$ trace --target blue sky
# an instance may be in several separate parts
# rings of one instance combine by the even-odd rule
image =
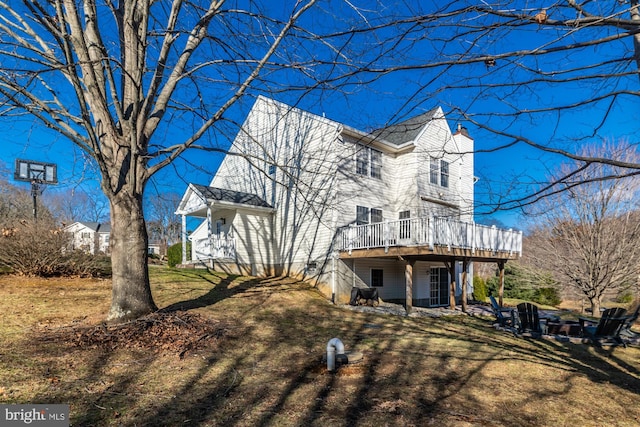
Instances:
[[[288,91],[286,87],[306,82],[291,73],[273,72],[275,81],[283,91],[273,96],[277,99],[362,130],[370,130],[403,120],[439,105],[443,107],[453,128],[459,122],[468,128],[476,143],[476,174],[480,179],[476,189],[477,213],[490,212],[490,207],[502,198],[516,199],[521,195],[534,191],[562,159],[519,143],[500,150],[495,149],[513,141],[508,134],[522,135],[541,144],[572,150],[586,143],[622,139],[635,143],[640,129],[640,109],[636,108],[637,75],[580,79],[605,70],[604,66],[593,68],[596,63],[619,59],[630,51],[630,40],[624,39],[575,51],[537,56],[512,56],[500,59],[491,67],[479,62],[462,65],[425,66],[451,57],[469,58],[493,55],[540,46],[549,47],[572,43],[610,31],[599,29],[583,34],[561,28],[538,26],[526,26],[516,29],[506,27],[480,34],[456,23],[442,21],[441,26],[413,25],[405,38],[397,38],[394,27],[378,32],[377,37],[389,37],[389,44],[380,43],[380,39],[354,38],[363,46],[371,46],[372,64],[377,66],[412,65],[412,68],[387,74],[361,74],[340,88],[325,87],[300,97],[300,91]],[[32,118],[24,117],[0,117],[4,132],[0,150],[0,159],[11,169],[16,158],[57,163],[59,183],[53,191],[62,191],[72,187],[97,186],[97,178],[84,154],[54,132],[42,128]],[[221,159],[220,153],[192,152],[154,177],[146,192],[163,191],[182,193],[188,182],[208,184]],[[518,208],[490,215],[477,215],[478,222],[498,220],[507,226],[519,228],[522,223]],[[328,9],[307,18],[304,23],[324,30],[340,23],[331,21],[335,11]],[[357,14],[350,5],[358,2],[340,2],[340,17],[361,17],[373,26],[377,18],[362,8]],[[426,11],[431,2],[409,2],[395,12],[396,16],[409,17]],[[229,112],[227,118],[239,122],[243,120],[253,101],[250,97]],[[301,52],[292,44],[279,58],[283,60],[303,59],[323,52]],[[208,135],[224,146],[235,135],[235,131],[225,126]],[[165,141],[180,141],[189,125],[185,129],[167,128],[159,138]],[[569,109],[573,103],[584,102],[618,90],[619,95]],[[634,65],[629,61],[612,64],[606,71],[627,71]],[[382,51],[393,44],[395,49],[375,59],[376,49]],[[554,106],[566,106],[562,110],[530,112]],[[312,67],[315,72],[326,73],[331,67],[325,66]],[[267,90],[258,84],[252,96]],[[286,16],[286,6],[274,12]],[[488,131],[480,126],[489,127],[503,135]],[[564,12],[549,10],[557,17]],[[575,79],[568,83],[560,83],[565,78]]]

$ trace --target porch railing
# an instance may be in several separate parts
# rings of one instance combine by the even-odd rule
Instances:
[[[521,255],[522,251],[522,231],[502,229],[496,227],[477,224],[473,222],[465,222],[448,218],[430,217],[421,217],[396,220],[389,220],[379,223],[363,225],[351,225],[339,228],[337,238],[338,250],[349,251],[360,249],[385,248],[403,246],[428,246],[432,249],[437,246],[475,250],[483,250],[495,252],[503,252]]]
[[[236,259],[236,254],[235,239],[227,237],[217,237],[213,236],[210,238],[199,239],[192,241],[193,249],[193,257],[198,260],[211,259]]]

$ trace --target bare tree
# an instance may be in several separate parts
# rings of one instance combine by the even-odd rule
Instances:
[[[621,174],[618,168],[599,164],[582,162],[578,165],[564,165],[557,175],[566,177],[569,171],[581,170],[571,174],[574,181],[581,184],[562,192],[553,192],[536,206],[537,222],[529,233],[527,253],[523,256],[528,264],[544,267],[555,273],[560,282],[584,295],[589,301],[594,314],[598,314],[604,295],[637,285],[640,274],[640,206],[637,199],[640,194],[640,178],[636,176],[612,180],[607,178]],[[584,151],[584,156],[597,157],[604,153],[620,161],[637,161],[636,157],[627,144],[620,143],[616,145],[610,144]]]
[[[109,215],[109,209],[108,202],[102,193],[97,189],[90,189],[86,191],[78,188],[74,188],[61,191],[51,192],[45,195],[44,198],[53,214],[60,222],[68,225],[75,221],[104,222],[108,221]]]
[[[241,3],[219,0],[157,2],[45,0],[24,0],[0,3],[0,113],[6,116],[23,113],[31,114],[45,126],[58,132],[84,151],[96,164],[101,176],[101,187],[110,204],[113,284],[112,303],[107,319],[117,321],[140,316],[156,309],[150,289],[146,260],[148,239],[143,212],[144,189],[152,176],[178,159],[189,149],[225,151],[224,141],[237,132],[233,110],[260,93],[295,91],[304,94],[320,89],[337,87],[341,81],[364,69],[351,58],[369,61],[367,50],[379,42],[375,37],[368,40],[362,34],[392,27],[388,21],[376,26],[349,2],[338,3],[339,11],[332,5],[315,0],[292,1],[276,6],[256,1]],[[351,44],[354,39],[367,42]]]
[[[156,309],[150,290],[146,261],[148,237],[143,214],[143,197],[147,182],[162,169],[177,161],[190,149],[225,150],[224,142],[238,131],[234,113],[256,94],[294,93],[322,103],[321,91],[368,94],[376,88],[388,95],[402,84],[403,98],[382,115],[396,121],[437,99],[461,107],[448,111],[500,137],[480,150],[488,153],[522,143],[547,153],[576,157],[567,146],[559,146],[556,129],[585,110],[603,112],[589,134],[577,138],[589,138],[603,128],[619,100],[636,96],[637,76],[638,46],[638,2],[559,2],[545,10],[528,9],[527,2],[394,2],[372,2],[362,9],[350,1],[292,0],[276,5],[255,1],[243,3],[219,0],[157,2],[45,0],[26,0],[0,3],[0,115],[28,113],[75,144],[94,161],[101,174],[101,187],[110,204],[113,277],[112,303],[108,318],[115,321],[135,317]],[[494,189],[498,209],[534,203],[541,193],[508,195]],[[585,84],[591,89],[554,99],[542,95],[570,84]],[[622,166],[606,156],[594,161]],[[525,31],[537,32],[536,37],[521,37]],[[369,113],[366,101],[359,111]],[[625,166],[637,171],[638,163]],[[603,48],[595,55],[587,50]],[[481,104],[486,99],[500,104]],[[546,128],[541,131],[541,116]]]
[[[408,113],[416,106],[435,98],[450,105],[447,117],[458,117],[473,129],[476,140],[476,159],[505,153],[500,161],[510,163],[511,171],[499,173],[493,168],[477,172],[481,179],[476,186],[477,200],[486,203],[476,207],[476,214],[527,207],[548,194],[551,183],[547,182],[546,165],[570,159],[620,166],[618,173],[622,176],[639,172],[640,164],[621,162],[604,153],[599,157],[586,158],[580,154],[580,145],[608,138],[627,138],[635,151],[640,122],[629,119],[629,114],[637,109],[640,56],[640,13],[638,0],[603,2],[571,0],[537,4],[515,0],[463,1],[413,3],[413,15],[397,20],[396,28],[382,45],[386,58],[401,56],[401,61],[374,61],[368,68],[370,79],[392,84],[393,79],[405,81],[405,89],[413,91],[395,117]],[[524,169],[519,162],[528,162]]]
[[[181,223],[179,218],[175,213],[176,208],[179,204],[182,196],[176,193],[169,192],[161,194],[155,194],[148,196],[147,222],[147,226],[150,238],[159,241],[161,245],[161,253],[166,254],[167,246],[180,241]]]

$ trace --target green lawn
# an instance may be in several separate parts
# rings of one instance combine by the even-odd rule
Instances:
[[[132,324],[140,334],[100,325],[109,308],[110,282],[99,280],[48,280],[0,276],[0,308],[3,314],[0,326],[0,400],[4,403],[69,403],[72,424],[83,426],[414,426],[640,426],[640,348],[604,348],[548,340],[520,338],[491,328],[492,318],[457,316],[446,318],[411,318],[361,313],[334,306],[309,285],[291,280],[263,280],[190,270],[173,270],[156,267],[151,269],[153,293],[159,307],[172,310],[162,316]],[[338,336],[349,350],[365,354],[362,363],[341,367],[336,373],[328,373],[322,359],[328,340]]]

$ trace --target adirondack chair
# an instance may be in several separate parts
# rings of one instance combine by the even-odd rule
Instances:
[[[528,302],[524,302],[517,305],[518,318],[519,322],[517,327],[518,333],[526,332],[530,332],[534,334],[542,334],[544,331],[538,311],[538,307],[534,304]]]
[[[638,301],[635,309],[629,317],[628,319],[623,325],[620,332],[620,336],[625,339],[632,340],[636,340],[640,339],[640,333],[631,330],[631,328],[637,320],[640,315],[640,301]]]
[[[500,307],[494,297],[491,294],[489,297],[492,307],[493,312],[500,326],[508,326],[515,327],[515,316],[513,308]]]
[[[579,320],[582,336],[586,338],[590,338],[594,343],[600,345],[604,341],[612,341],[617,344],[621,344],[626,347],[626,344],[620,335],[623,326],[632,316],[625,316],[626,312],[624,308],[617,307],[608,309],[604,311],[596,326],[586,324],[594,321],[580,316]]]

